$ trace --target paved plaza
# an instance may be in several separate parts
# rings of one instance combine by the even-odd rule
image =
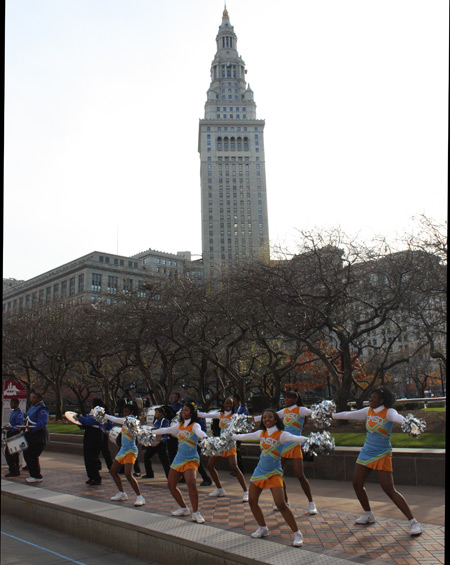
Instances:
[[[367,526],[356,526],[353,521],[362,511],[354,495],[351,483],[342,481],[310,480],[314,497],[319,513],[310,517],[307,513],[307,501],[296,478],[286,477],[291,506],[304,538],[304,547],[295,551],[306,551],[315,553],[319,562],[321,555],[356,563],[385,564],[403,564],[444,563],[444,544],[445,494],[443,488],[418,486],[397,486],[410,504],[415,516],[423,526],[423,534],[414,538],[409,535],[409,523],[385,495],[377,484],[369,483],[367,488],[377,520],[375,524]],[[102,502],[115,507],[126,508],[160,517],[164,521],[177,506],[168,491],[166,479],[159,464],[154,461],[155,479],[138,479],[146,505],[135,510],[133,504],[135,497],[128,483],[124,481],[125,489],[129,496],[128,502],[111,502],[110,498],[117,490],[105,467],[102,472],[104,482],[98,486],[87,487],[83,458],[77,455],[52,452],[44,453],[41,458],[44,481],[31,488],[67,494],[83,499]],[[218,533],[226,531],[240,534],[243,541],[263,549],[269,541],[279,545],[280,557],[291,544],[292,534],[279,512],[273,511],[271,494],[264,491],[260,499],[270,532],[268,540],[251,540],[250,535],[257,527],[249,506],[241,501],[242,493],[237,481],[228,471],[223,470],[219,473],[228,496],[221,498],[215,498],[208,496],[214,487],[199,487],[200,509],[208,527],[216,528]],[[28,473],[23,473],[20,477],[9,479],[2,478],[2,485],[9,483],[24,483]],[[187,528],[194,527],[188,518],[176,518],[177,525],[185,523]],[[186,485],[179,485],[186,500],[189,505]],[[3,466],[2,475],[8,470]]]

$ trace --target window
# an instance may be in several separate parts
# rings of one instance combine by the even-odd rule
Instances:
[[[100,292],[101,290],[102,278],[102,274],[92,273],[92,279],[91,288],[93,292]]]
[[[118,277],[114,276],[108,276],[108,285],[107,292],[110,294],[115,294],[117,293],[118,285]]]
[[[80,293],[84,291],[84,274],[80,274],[78,277],[78,293]]]
[[[69,279],[69,296],[73,296],[75,293],[75,277],[73,277]]]

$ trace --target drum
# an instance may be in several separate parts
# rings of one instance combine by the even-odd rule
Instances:
[[[121,431],[121,427],[115,426],[108,432],[108,435],[109,439],[112,443],[116,444],[116,440],[119,435],[120,435]]]
[[[14,436],[6,439],[6,445],[10,454],[18,453],[28,448],[28,444],[24,434],[20,432],[20,434]]]

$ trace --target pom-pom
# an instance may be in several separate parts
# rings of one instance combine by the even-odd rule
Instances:
[[[143,425],[139,427],[139,428],[136,434],[136,439],[138,443],[144,446],[149,446],[156,440],[156,436],[152,432],[152,427],[147,425]]]
[[[302,450],[305,452],[309,452],[315,455],[323,454],[328,455],[334,450],[335,446],[335,440],[327,430],[322,432],[315,432],[311,433],[306,442],[302,446]]]
[[[423,420],[415,417],[411,413],[406,416],[404,421],[401,425],[402,432],[409,433],[413,437],[417,437],[424,431],[426,427],[426,422]]]
[[[127,416],[124,421],[124,425],[125,427],[131,435],[135,436],[138,434],[140,427],[140,423],[138,419],[132,416]]]
[[[231,418],[230,423],[226,430],[230,434],[234,433],[237,434],[247,433],[251,432],[253,428],[253,424],[249,416],[242,414],[234,414]]]
[[[231,434],[226,433],[218,437],[208,437],[204,438],[199,444],[201,449],[202,454],[206,456],[220,456],[227,451],[231,450],[235,447],[235,443],[232,439]]]
[[[334,401],[324,400],[319,403],[312,406],[311,409],[312,411],[311,418],[317,428],[323,429],[330,426],[332,422],[331,414],[336,411],[336,407]]]
[[[105,408],[104,408],[100,406],[97,406],[93,408],[92,413],[93,416],[96,420],[98,422],[102,425],[106,423],[107,419],[106,420],[106,415]]]

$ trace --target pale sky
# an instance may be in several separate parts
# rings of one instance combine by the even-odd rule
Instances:
[[[175,253],[185,249],[201,255],[200,186],[198,144],[198,120],[204,117],[204,107],[224,4],[221,0],[6,0],[4,199],[4,277],[28,279],[95,250],[129,256],[149,248]],[[443,222],[447,213],[448,93],[449,6],[447,0],[228,0],[227,6],[257,105],[257,118],[266,120],[265,147],[270,243],[294,246],[298,230],[337,227],[366,240],[376,234],[391,238],[410,229],[411,217],[423,214]]]

